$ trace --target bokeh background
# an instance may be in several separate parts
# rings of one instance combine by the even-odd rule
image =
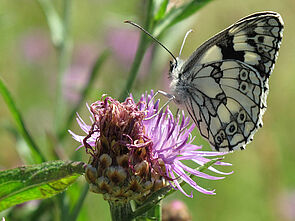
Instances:
[[[181,57],[186,59],[202,42],[246,15],[257,11],[272,10],[280,13],[285,23],[284,36],[276,66],[270,80],[270,93],[268,99],[268,109],[264,116],[264,126],[255,136],[254,141],[248,145],[246,150],[234,153],[226,157],[226,161],[234,165],[230,168],[224,168],[228,172],[233,169],[234,173],[223,180],[215,181],[197,180],[201,186],[210,189],[216,189],[217,195],[208,196],[194,191],[194,198],[190,199],[178,193],[166,198],[165,203],[175,199],[183,200],[187,205],[193,220],[219,221],[223,220],[256,221],[264,220],[271,221],[280,220],[284,221],[295,220],[295,117],[294,113],[295,103],[295,21],[295,0],[214,0],[188,19],[172,27],[160,39],[177,56],[184,35],[189,28],[196,30],[188,38]],[[33,0],[22,0],[18,1],[0,0],[0,75],[9,89],[18,107],[21,111],[28,129],[44,153],[50,156],[52,148],[57,148],[54,140],[56,101],[56,88],[58,65],[58,54],[51,41],[50,34],[44,13],[37,2]],[[81,89],[86,82],[96,58],[106,49],[110,50],[110,55],[102,67],[100,75],[86,100],[89,104],[105,93],[118,98],[125,85],[139,39],[139,30],[122,23],[127,19],[142,23],[143,0],[85,0],[71,2],[69,33],[72,53],[66,73],[63,78],[63,111],[65,115],[78,100]],[[169,54],[158,46],[150,48],[146,54],[134,87],[131,92],[137,97],[146,90],[154,89],[169,90],[168,85]],[[0,101],[0,170],[23,165],[20,155],[24,142],[15,132],[15,124],[9,111],[1,96]],[[110,220],[108,205],[99,194],[89,193],[85,201],[79,220]],[[87,158],[83,149],[73,153],[78,144],[68,134],[58,148],[58,152],[63,159],[70,159],[74,154],[87,162]],[[85,182],[82,177],[78,183],[69,188],[73,198],[80,196],[78,186]],[[209,149],[208,144],[196,133],[197,138],[195,142]],[[83,118],[88,118],[87,108],[83,106],[79,110]],[[54,4],[58,10],[62,10],[62,1],[55,0]],[[69,128],[77,133],[81,132],[74,122]],[[175,105],[171,104],[172,108],[176,109]]]

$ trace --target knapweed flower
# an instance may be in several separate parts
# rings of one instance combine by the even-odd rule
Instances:
[[[122,201],[124,202],[132,200],[142,201],[152,193],[164,187],[169,186],[179,190],[187,196],[192,197],[192,193],[188,195],[181,187],[180,182],[183,181],[187,183],[195,189],[206,194],[215,194],[213,190],[207,190],[199,186],[190,176],[190,174],[195,176],[213,180],[221,179],[225,177],[215,177],[193,169],[186,165],[182,161],[190,160],[199,165],[203,165],[211,160],[205,157],[219,157],[225,153],[206,151],[200,151],[201,147],[192,144],[194,137],[190,134],[194,128],[190,123],[189,118],[185,118],[184,114],[175,118],[169,109],[169,107],[159,110],[159,100],[153,103],[153,93],[143,95],[137,104],[131,95],[122,103],[110,97],[104,96],[99,100],[90,105],[89,109],[91,113],[91,117],[92,125],[87,125],[78,114],[77,120],[80,127],[88,135],[84,136],[79,136],[70,131],[74,139],[80,142],[79,148],[84,146],[87,153],[90,154],[89,164],[86,170],[86,180],[89,182],[91,191],[103,194],[105,199],[111,201]],[[224,174],[230,174],[221,172],[211,166],[207,168],[215,173]],[[217,161],[214,165],[231,165],[226,163]]]

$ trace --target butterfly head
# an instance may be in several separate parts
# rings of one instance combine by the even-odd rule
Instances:
[[[178,79],[180,76],[182,72],[182,67],[184,63],[185,62],[177,57],[174,61],[170,61],[169,78],[174,79]]]
[[[175,68],[177,64],[175,61],[170,61],[170,66],[169,73],[169,77],[171,77],[172,73]]]
[[[186,98],[187,97],[186,90],[186,81],[181,78],[183,72],[182,69],[184,63],[185,62],[177,57],[175,61],[174,62],[170,61],[170,64],[169,77],[171,81],[170,85],[170,89],[175,98],[174,101],[179,104],[182,104]]]

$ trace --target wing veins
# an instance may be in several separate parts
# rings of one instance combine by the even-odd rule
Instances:
[[[253,100],[249,97],[241,92],[237,89],[233,87],[226,85],[222,84],[222,86],[228,87],[238,91],[241,95],[245,96],[251,100],[251,102],[252,100],[254,104],[256,104],[259,108],[263,108],[260,106],[260,103],[258,104]],[[261,97],[262,93],[261,93],[259,97]],[[259,101],[261,101],[260,99]]]
[[[255,43],[256,45],[260,45],[273,49],[278,49],[278,47],[274,47],[261,43]],[[240,42],[233,42],[234,44],[238,44],[247,43],[248,44],[246,41],[242,41]],[[254,47],[250,45],[250,44],[248,45],[252,47]],[[279,40],[278,43],[280,42]]]

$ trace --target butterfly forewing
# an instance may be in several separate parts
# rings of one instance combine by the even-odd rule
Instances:
[[[210,39],[198,48],[188,60],[171,71],[172,80],[172,88],[177,101],[185,104],[186,108],[198,127],[202,136],[206,138],[214,149],[221,151],[229,151],[239,149],[244,149],[245,145],[253,139],[253,135],[262,124],[262,116],[266,107],[266,99],[268,91],[268,79],[273,69],[282,37],[283,23],[279,14],[274,12],[260,12],[246,17],[240,20],[225,30]]]

